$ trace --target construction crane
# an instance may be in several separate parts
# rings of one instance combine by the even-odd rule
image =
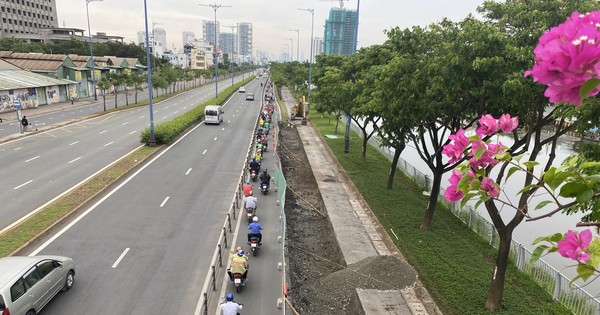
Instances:
[[[348,0],[338,0],[340,5],[340,8],[343,8],[344,6],[344,1],[350,1]],[[332,2],[335,0],[318,0],[321,2]]]

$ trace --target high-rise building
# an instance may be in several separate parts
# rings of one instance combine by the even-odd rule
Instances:
[[[0,14],[1,20],[0,38],[18,37],[27,37],[27,34],[40,34],[42,29],[58,28],[56,1],[40,0],[16,1],[4,0],[0,0]]]
[[[230,57],[228,58],[233,58],[235,61],[235,57],[232,57],[232,51],[234,56],[238,55],[237,54],[237,47],[236,42],[237,36],[234,35],[236,34],[230,33],[221,33],[219,39],[220,48],[221,52],[222,55],[226,54]]]
[[[154,36],[154,37],[153,43],[154,53],[156,57],[162,57],[162,56],[167,49],[167,45],[166,32],[164,29],[160,28],[154,28],[153,32]]]
[[[313,60],[315,60],[314,58],[318,55],[322,54],[323,52],[323,38],[317,37],[313,37]]]
[[[332,8],[329,13],[329,18],[326,20],[323,44],[323,49],[325,54],[349,55],[354,53],[357,28],[357,11],[338,8]]]
[[[193,32],[187,31],[183,31],[182,34],[182,44],[184,45],[187,43],[189,43],[195,40],[195,35]]]
[[[215,38],[215,22],[212,20],[203,20],[203,38],[205,42],[212,43],[214,46]],[[221,33],[220,28],[220,23],[216,21],[216,34],[220,34]],[[218,38],[216,39],[217,41],[216,46],[219,47]]]
[[[138,31],[137,34],[138,41],[137,42],[139,46],[145,46],[146,38],[146,32],[144,31]],[[150,35],[149,38],[149,44],[151,47],[152,41],[151,43],[152,39]]]
[[[252,23],[239,23],[237,30],[238,38],[239,56],[243,58],[244,61],[250,61],[252,56],[253,48],[253,27]]]

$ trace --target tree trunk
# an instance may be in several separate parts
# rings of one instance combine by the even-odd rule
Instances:
[[[335,115],[334,117],[336,118],[335,133],[336,135],[338,132],[338,128],[340,119],[339,115]]]
[[[137,88],[136,87],[135,96],[135,104],[139,103],[138,102],[137,96],[138,96]]]
[[[103,93],[103,108],[105,112],[106,110],[106,97]]]
[[[436,206],[442,178],[442,173],[436,174],[439,172],[434,172],[433,176],[433,180],[431,193],[429,197],[429,203],[422,222],[420,226],[421,230],[429,230],[431,227],[433,217]]]
[[[115,110],[117,107],[117,92],[115,88],[115,94],[114,92],[115,97],[115,101],[114,106],[115,104]]]
[[[368,137],[367,139],[366,135],[365,133],[363,137],[362,150],[362,159],[363,163],[367,163],[366,154],[368,142]]]
[[[126,100],[126,106],[130,105],[129,104],[128,99],[128,90],[125,90]]]
[[[395,147],[395,151],[391,166],[390,172],[388,178],[387,185],[387,189],[391,190],[393,188],[393,184],[397,167],[398,161],[401,154],[407,145],[403,142]]]
[[[508,263],[511,243],[512,235],[512,228],[507,227],[498,231],[499,235],[499,247],[495,267],[493,273],[490,287],[485,305],[486,309],[494,311],[500,310],[502,307],[502,302],[504,286],[505,282],[506,270]]]

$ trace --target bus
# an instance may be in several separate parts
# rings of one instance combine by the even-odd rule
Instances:
[[[204,123],[207,124],[220,124],[223,120],[222,114],[223,112],[221,106],[215,105],[208,105],[205,107],[204,116]]]

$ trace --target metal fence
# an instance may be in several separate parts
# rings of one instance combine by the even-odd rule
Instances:
[[[531,276],[535,281],[552,295],[554,299],[559,301],[575,314],[580,315],[595,315],[600,314],[600,301],[576,284],[570,284],[570,280],[550,265],[540,259],[534,263],[530,263],[532,252],[519,243],[512,239],[510,251],[510,258],[520,270]],[[439,201],[449,207],[453,214],[479,235],[488,241],[491,246],[498,248],[499,236],[494,226],[470,206],[466,205],[461,208],[459,203],[449,203],[444,197],[444,190],[440,188]],[[431,189],[432,179],[408,162],[400,158],[398,164],[398,168],[418,185],[427,190]],[[368,142],[372,146],[378,150],[391,160],[394,154],[393,149],[381,145],[376,137],[371,137]],[[353,122],[352,128],[359,137],[363,134]]]

